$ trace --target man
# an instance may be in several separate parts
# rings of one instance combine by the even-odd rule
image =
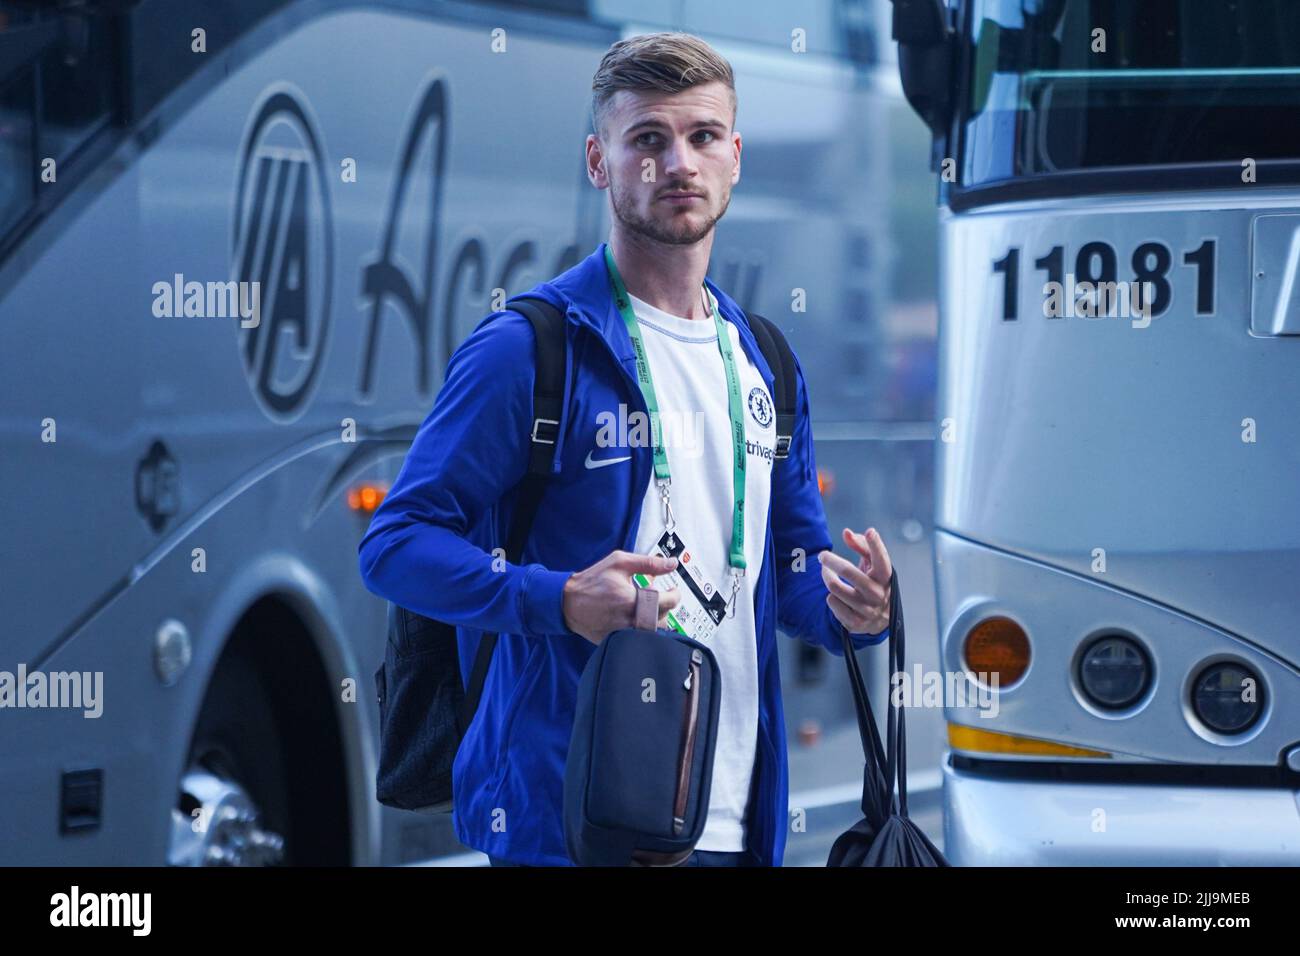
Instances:
[[[515,311],[496,312],[482,322],[451,357],[444,386],[359,548],[361,573],[371,591],[413,611],[457,625],[465,678],[482,631],[501,634],[477,714],[460,745],[453,768],[454,826],[459,840],[488,854],[492,864],[569,865],[562,825],[564,768],[582,667],[607,634],[634,623],[634,574],[663,575],[677,565],[655,547],[671,530],[726,601],[726,613],[708,640],[722,673],[721,717],[706,827],[687,865],[780,865],[785,844],[788,782],[775,627],[840,654],[845,631],[859,648],[887,638],[890,559],[878,533],[842,532],[858,563],[834,555],[817,486],[806,384],[798,371],[797,417],[787,459],[775,460],[771,374],[740,307],[705,277],[715,230],[739,178],[741,146],[731,68],[709,45],[687,34],[652,34],[614,43],[593,79],[593,130],[586,140],[587,173],[594,187],[608,191],[612,224],[609,241],[567,272],[530,290],[566,312],[569,367],[553,471],[520,565],[504,561],[501,548],[529,455],[534,347],[531,325]],[[693,596],[670,589],[661,596],[660,620]],[[660,429],[644,428],[648,410],[657,406]]]

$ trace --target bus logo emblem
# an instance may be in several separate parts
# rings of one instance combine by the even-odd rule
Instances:
[[[268,91],[257,108],[243,146],[235,196],[232,278],[241,282],[258,282],[261,294],[261,322],[239,330],[239,349],[249,385],[263,410],[273,421],[288,422],[300,416],[317,381],[327,345],[333,265],[331,213],[320,139],[301,94],[282,84]]]

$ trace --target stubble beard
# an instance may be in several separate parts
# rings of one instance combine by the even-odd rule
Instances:
[[[729,207],[730,189],[724,194],[721,208],[696,229],[686,221],[673,227],[666,227],[662,221],[641,216],[636,209],[635,203],[626,192],[611,183],[611,200],[614,215],[628,231],[653,241],[670,245],[688,245],[696,243],[707,237]]]

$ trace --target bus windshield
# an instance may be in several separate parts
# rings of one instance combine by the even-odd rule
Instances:
[[[963,20],[970,60],[965,94],[959,107],[961,187],[972,187],[1072,172],[1218,164],[1300,159],[1300,0],[973,0]]]

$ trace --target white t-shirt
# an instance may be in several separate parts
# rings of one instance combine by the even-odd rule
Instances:
[[[671,472],[671,502],[677,532],[721,594],[730,597],[732,579],[728,556],[732,530],[733,470],[726,376],[711,315],[697,321],[674,316],[629,295],[642,335],[660,411],[662,433]],[[740,342],[736,327],[725,320],[739,376],[747,442],[744,550],[747,564],[734,612],[707,641],[720,667],[722,692],[719,726],[707,822],[696,849],[733,852],[745,849],[745,816],[756,753],[758,725],[758,684],[754,600],[757,577],[762,566],[776,431],[773,399]],[[665,529],[661,501],[652,473],[643,502],[635,550],[651,554]]]

